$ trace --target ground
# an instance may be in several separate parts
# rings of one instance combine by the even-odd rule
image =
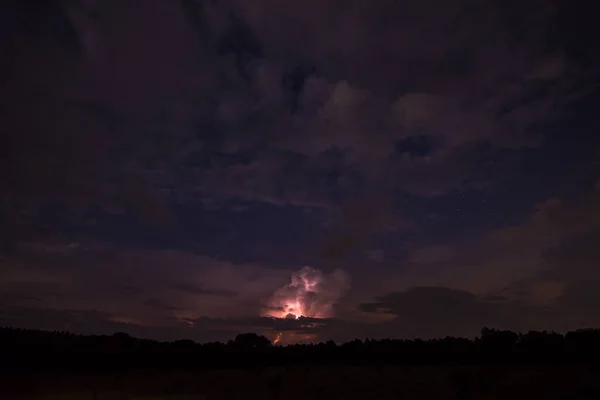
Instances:
[[[5,388],[9,387],[11,399],[84,400],[132,400],[251,399],[285,400],[306,399],[488,399],[592,399],[600,398],[600,382],[598,371],[588,367],[566,366],[424,367],[390,366],[295,366],[246,370],[224,370],[158,373],[131,373],[84,375],[51,375],[13,379]]]

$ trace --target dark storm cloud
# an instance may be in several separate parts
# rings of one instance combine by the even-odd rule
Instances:
[[[483,326],[519,331],[538,330],[554,330],[563,332],[583,326],[596,326],[600,323],[595,312],[599,304],[598,290],[600,280],[571,282],[564,286],[564,292],[547,302],[541,303],[529,302],[527,297],[495,295],[479,296],[467,291],[441,287],[414,287],[402,292],[396,292],[378,297],[374,302],[360,304],[359,308],[364,312],[390,316],[386,322],[371,324],[364,324],[358,328],[364,332],[372,332],[380,337],[438,337],[448,335],[467,337],[475,337]]]
[[[501,301],[495,301],[477,296],[469,292],[455,289],[440,287],[415,287],[402,292],[391,293],[377,298],[375,302],[361,304],[360,308],[366,312],[380,312],[390,314],[394,318],[390,321],[382,323],[379,330],[390,336],[429,337],[438,337],[445,334],[466,337],[474,337],[483,326],[520,330],[533,328],[539,322],[530,320],[533,315],[539,316],[539,311],[530,306],[515,302]]]
[[[539,142],[539,135],[527,131],[551,115],[560,115],[562,103],[581,95],[575,84],[586,77],[585,71],[570,65],[559,50],[545,45],[558,16],[553,5],[531,1],[515,10],[506,4],[427,3],[376,3],[370,5],[311,2],[289,7],[267,1],[210,3],[187,1],[179,3],[150,2],[139,8],[119,3],[52,4],[54,12],[45,17],[36,9],[35,14],[56,26],[72,26],[70,35],[82,42],[95,31],[95,56],[59,63],[59,57],[49,58],[41,93],[35,94],[36,102],[26,108],[21,103],[19,115],[36,113],[38,122],[13,119],[11,132],[26,146],[44,140],[46,158],[11,147],[11,153],[21,155],[17,170],[28,175],[13,178],[42,190],[64,193],[64,185],[80,193],[88,185],[98,191],[114,173],[124,172],[119,180],[148,178],[157,186],[155,171],[164,171],[163,184],[174,185],[187,175],[205,190],[276,200],[308,202],[331,201],[331,194],[305,178],[312,170],[321,175],[337,169],[341,179],[353,168],[369,179],[386,180],[379,164],[387,157],[386,175],[399,177],[407,190],[426,195],[440,194],[460,184],[470,173],[472,162],[467,159],[461,167],[462,149],[474,140],[484,140],[495,146],[525,146]],[[207,168],[180,168],[182,161],[193,154],[211,161],[215,150],[235,155],[250,151],[250,164],[211,165]],[[344,165],[331,166],[308,160],[290,166],[288,152],[314,156],[336,146],[349,156]],[[38,73],[25,54],[17,54],[16,61],[30,68],[19,74],[19,88],[32,87]],[[400,143],[411,143],[424,135],[431,138],[426,159],[416,150],[406,151]],[[73,101],[87,103],[121,116],[120,121],[73,106]],[[69,51],[61,42],[43,44],[41,49]],[[291,167],[293,172],[282,182],[272,177]],[[161,38],[154,33],[156,25],[164,27]],[[415,42],[414,32],[422,32]]]
[[[394,285],[408,287],[402,291],[394,291],[358,305],[359,310],[371,314],[390,315],[394,320],[380,324],[378,330],[389,332],[392,336],[406,334],[433,336],[452,331],[462,335],[473,336],[484,325],[520,330],[533,328],[564,330],[574,329],[578,326],[598,326],[600,322],[594,310],[598,307],[599,273],[597,266],[599,222],[598,191],[595,187],[585,198],[569,205],[555,198],[538,204],[534,213],[523,223],[489,232],[485,237],[458,244],[414,249],[408,253],[407,268],[397,274]]]
[[[590,304],[595,304],[597,211],[595,194],[580,204],[576,199],[598,174],[598,139],[590,120],[596,120],[594,104],[599,56],[593,44],[598,32],[588,5],[568,6],[565,1],[379,1],[375,2],[309,1],[284,4],[274,0],[183,1],[51,1],[28,4],[14,0],[2,3],[0,41],[10,62],[0,65],[2,136],[0,140],[0,218],[2,301],[33,324],[40,301],[47,305],[56,326],[73,320],[72,303],[91,311],[83,317],[102,329],[132,328],[149,323],[185,329],[201,322],[214,330],[200,331],[199,337],[212,338],[241,327],[318,333],[338,337],[357,334],[443,334],[453,320],[458,333],[468,333],[488,322],[518,327],[539,312],[540,326],[554,318],[567,327],[569,314],[593,324]],[[342,267],[359,283],[341,306],[375,315],[378,307],[390,308],[397,319],[376,324],[335,320],[308,328],[295,321],[254,319],[262,300],[306,261]],[[539,310],[552,300],[552,312]],[[447,315],[432,299],[449,307]]]
[[[331,322],[330,320],[307,318],[301,318],[297,320],[253,317],[255,318],[211,318],[207,317],[193,318],[173,318],[163,325],[142,325],[125,321],[128,319],[122,315],[90,310],[59,310],[40,308],[13,307],[3,310],[0,314],[0,326],[16,326],[33,329],[56,330],[65,330],[89,334],[112,334],[116,332],[124,332],[138,337],[165,340],[175,340],[183,338],[188,338],[199,342],[216,341],[226,341],[235,337],[238,333],[250,331],[269,335],[273,332],[294,332],[300,334],[319,332],[320,327]]]
[[[182,322],[172,321],[172,326],[162,327],[145,327],[132,323],[120,321],[119,315],[93,310],[58,310],[39,308],[11,308],[0,313],[0,326],[17,326],[32,329],[40,329],[54,331],[68,331],[86,334],[112,334],[118,332],[125,332],[136,337],[163,340],[176,340],[186,336],[186,330]],[[215,339],[210,336],[210,332],[201,332],[196,338],[202,341]]]
[[[129,328],[146,336],[155,334],[191,335],[195,338],[213,338],[206,330],[234,335],[235,331],[286,332],[318,338],[351,339],[355,337],[426,337],[450,334],[471,337],[484,325],[517,330],[542,329],[566,330],[598,324],[595,308],[598,301],[598,273],[595,262],[597,254],[598,212],[597,189],[593,189],[584,200],[576,204],[566,204],[556,199],[540,203],[529,219],[518,225],[490,232],[486,237],[458,246],[416,249],[408,253],[408,258],[423,276],[415,275],[412,268],[406,268],[393,284],[415,282],[416,286],[375,297],[356,306],[363,313],[382,316],[385,322],[353,322],[337,319],[323,320],[302,318],[298,320],[246,317],[253,312],[228,296],[237,292],[243,302],[253,299],[256,305],[286,279],[285,273],[279,278],[271,279],[273,271],[230,265],[196,256],[163,252],[114,252],[112,246],[63,244],[30,246],[29,254],[39,253],[50,254],[59,262],[50,263],[47,255],[36,260],[47,265],[35,268],[30,260],[25,269],[16,264],[12,270],[4,268],[4,303],[31,307],[38,306],[40,297],[48,306],[51,293],[62,293],[82,306],[107,308],[107,302],[93,303],[94,290],[105,290],[117,283],[133,286],[133,291],[114,292],[115,301],[120,304],[124,299],[134,306],[127,310],[111,305],[106,312],[120,319],[135,325]],[[106,281],[101,258],[96,269],[90,265],[78,275],[73,273],[78,264],[68,260],[71,254],[81,254],[80,262],[103,255],[120,268]],[[179,266],[170,276],[179,276],[180,283],[166,285],[161,274],[166,264]],[[87,300],[79,292],[65,289],[68,281],[77,282],[90,296]],[[36,299],[16,298],[24,291],[36,292]],[[434,282],[451,286],[418,286],[432,277]],[[59,308],[69,304],[67,300],[52,300]],[[197,307],[196,296],[212,308]],[[192,325],[192,330],[179,330],[179,324]],[[149,314],[140,311],[143,306],[154,310]],[[210,317],[192,316],[210,312]],[[189,293],[192,297],[180,297],[179,293]],[[148,293],[153,293],[154,301],[148,300]],[[146,326],[164,327],[154,331]],[[107,329],[117,325],[98,325]]]
[[[571,234],[549,249],[543,255],[546,267],[536,278],[541,281],[558,283],[562,284],[562,291],[556,299],[556,307],[569,317],[563,323],[568,326],[597,326],[600,322],[597,317],[597,310],[600,305],[600,271],[598,267],[600,235],[600,210],[598,203],[600,192],[596,191],[595,195],[590,198],[588,204],[577,211],[575,216],[565,216],[565,210],[557,209],[555,219],[564,225],[568,220],[576,230]]]
[[[200,327],[222,328],[226,327],[242,329],[253,329],[261,331],[265,331],[284,332],[291,331],[299,333],[307,333],[318,332],[321,327],[331,323],[335,323],[335,319],[328,319],[301,317],[297,319],[289,318],[281,318],[261,317],[234,319],[226,319],[206,318],[202,317],[193,321],[194,325]]]
[[[155,298],[150,298],[143,303],[144,306],[150,307],[154,309],[159,309],[171,311],[177,311],[181,308],[170,305],[159,299]]]
[[[234,297],[238,294],[236,292],[227,290],[223,290],[205,289],[198,285],[188,284],[178,284],[173,286],[173,289],[184,292],[200,295],[213,295],[227,297]]]
[[[442,286],[462,287],[466,289],[489,290],[493,287],[533,277],[556,274],[562,271],[563,276],[575,276],[579,270],[593,271],[590,265],[594,256],[591,252],[593,237],[598,230],[598,189],[589,189],[579,200],[564,201],[554,198],[538,203],[526,218],[513,224],[496,229],[486,231],[484,235],[449,241],[430,246],[414,248],[408,251],[405,262],[408,267],[398,275],[406,278],[433,281]],[[587,255],[569,249],[586,247]],[[435,269],[435,274],[429,275]]]
[[[40,301],[21,297],[23,293],[33,293],[49,308],[59,310],[72,309],[74,304],[83,309],[96,309],[113,314],[119,314],[138,324],[156,324],[173,318],[206,316],[225,318],[236,318],[259,314],[261,301],[268,297],[289,278],[291,271],[278,266],[273,267],[248,264],[236,264],[188,252],[163,249],[137,249],[104,242],[90,241],[72,244],[57,243],[53,245],[30,243],[16,255],[3,257],[0,264],[0,296],[4,307],[36,307],[40,305]]]
[[[17,35],[31,46],[43,46],[49,44],[56,44],[77,55],[81,53],[84,49],[83,37],[78,30],[77,22],[72,19],[63,3],[59,0],[52,0],[41,2],[24,3],[10,0],[3,3],[3,27],[8,34]]]

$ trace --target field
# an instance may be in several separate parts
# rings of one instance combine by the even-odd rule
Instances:
[[[514,400],[523,399],[600,399],[600,372],[589,367],[571,366],[492,366],[483,367],[337,366],[292,366],[284,367],[244,370],[215,370],[175,372],[100,374],[92,375],[71,375],[49,374],[42,377],[22,377],[17,379],[3,380],[0,384],[0,398],[14,399],[83,400],[169,399],[174,400],[209,399],[264,399],[268,400],[353,399],[508,399]]]

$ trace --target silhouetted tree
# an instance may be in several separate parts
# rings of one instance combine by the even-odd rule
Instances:
[[[481,331],[480,347],[485,355],[492,356],[495,358],[501,357],[502,358],[506,358],[513,354],[518,342],[519,336],[515,333],[510,331],[491,329],[484,327]]]
[[[488,362],[596,362],[600,359],[600,330],[586,329],[569,332],[565,335],[544,331],[531,331],[523,334],[487,328],[483,328],[480,336],[474,340],[450,337],[428,340],[402,340],[388,339],[363,341],[358,339],[339,345],[332,341],[310,344],[283,346],[273,346],[266,337],[253,333],[240,334],[226,344],[217,342],[200,344],[189,340],[180,340],[170,343],[135,338],[125,333],[84,336],[61,331],[51,332],[6,328],[0,328],[0,353],[3,359],[2,365],[10,370],[72,368],[79,369],[105,366],[109,368],[168,368],[176,366],[180,368],[221,368],[252,367],[266,364],[357,363],[381,364],[385,363],[402,364],[473,364],[481,361]],[[462,377],[457,376],[452,383],[462,394],[467,391]]]
[[[233,345],[241,349],[263,350],[268,348],[272,346],[271,341],[264,336],[253,333],[245,333],[243,334],[238,334],[233,342]]]

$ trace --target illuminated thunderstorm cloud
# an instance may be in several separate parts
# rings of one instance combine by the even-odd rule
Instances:
[[[292,274],[291,282],[278,289],[269,300],[266,308],[262,310],[262,315],[280,318],[292,318],[296,319],[300,317],[321,318],[330,318],[334,316],[333,306],[349,288],[349,279],[346,273],[341,270],[337,269],[327,276],[321,270],[306,266]]]

